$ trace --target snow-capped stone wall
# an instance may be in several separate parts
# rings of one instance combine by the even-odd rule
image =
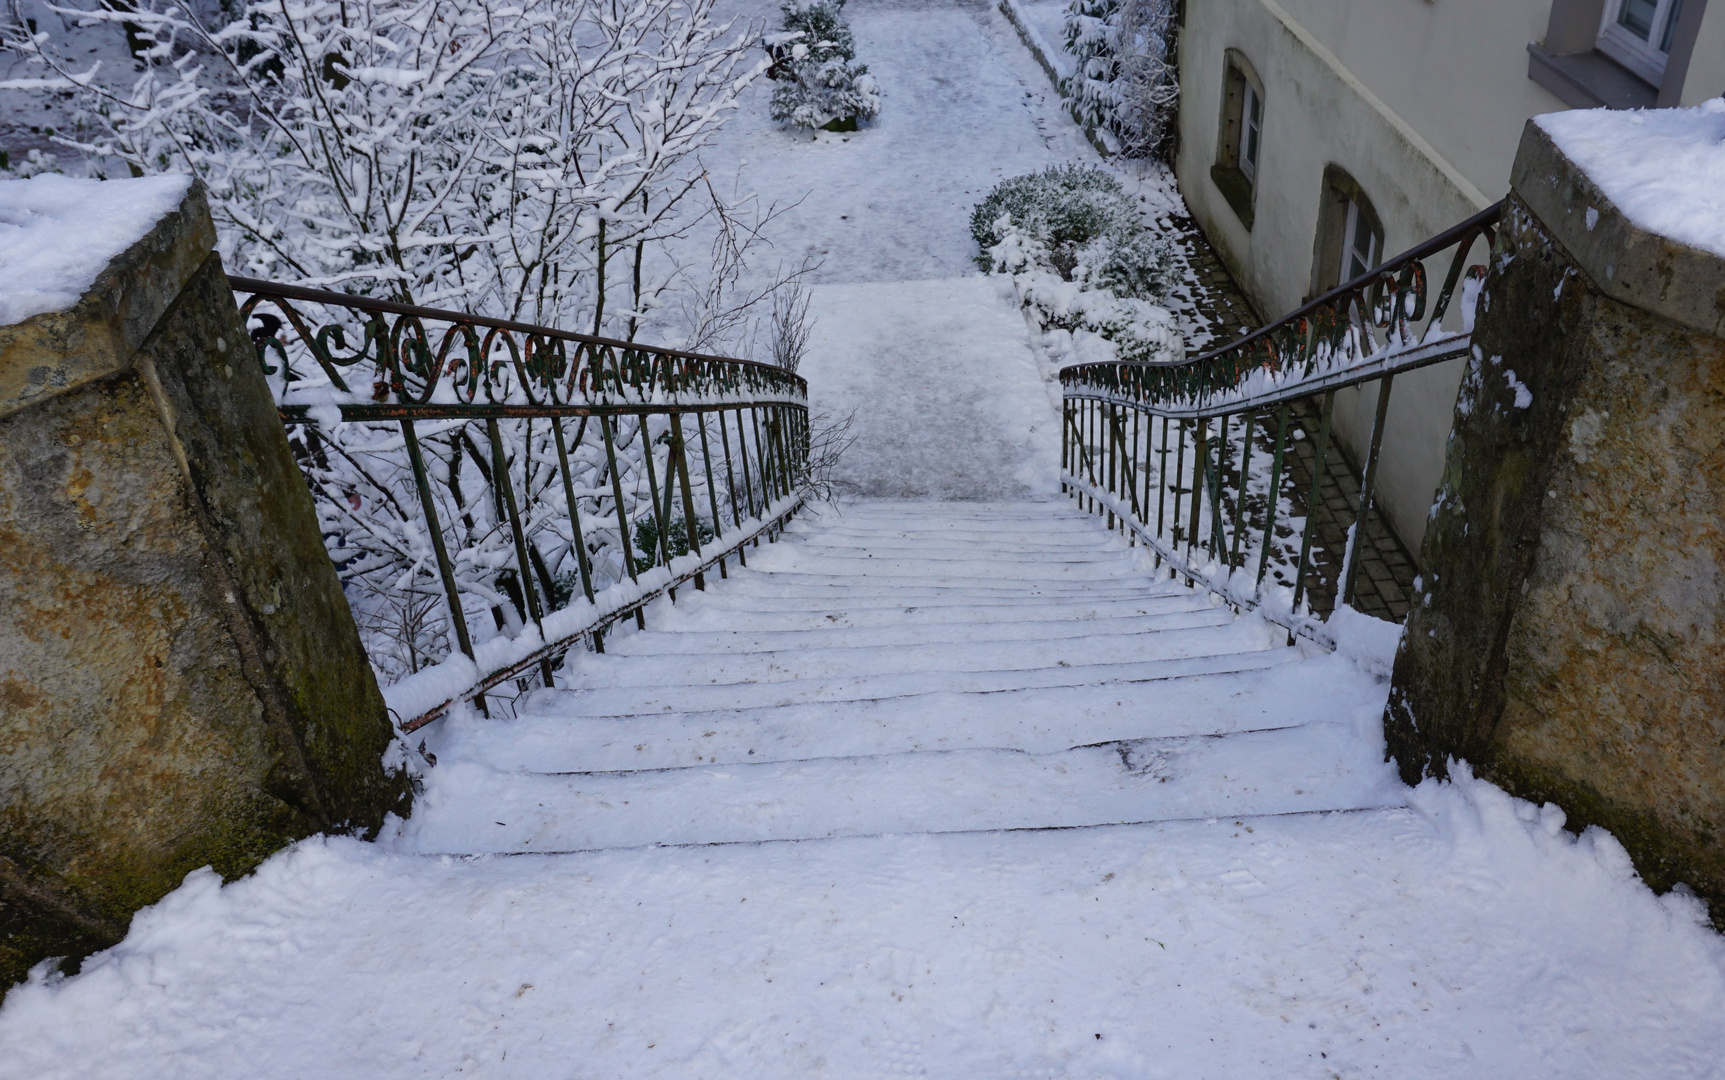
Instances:
[[[0,985],[9,985],[42,957],[82,954],[121,939],[134,910],[158,900],[200,866],[237,876],[292,839],[321,830],[376,830],[388,810],[405,810],[409,778],[382,768],[393,733],[270,394],[214,248],[215,234],[202,187],[179,178],[93,182],[48,176],[0,184],[0,534],[0,816],[8,823],[0,837]]]
[[[1410,780],[1459,758],[1521,797],[1563,805],[1573,829],[1598,823],[1624,842],[1644,879],[1661,890],[1683,882],[1712,901],[1715,921],[1725,926],[1725,510],[1725,240],[1719,223],[1725,108],[1713,103],[1697,109],[1639,113],[1583,112],[1536,118],[1526,128],[1476,324],[1473,357],[1459,393],[1444,474],[1421,552],[1422,589],[1398,653],[1386,726],[1391,751]]]

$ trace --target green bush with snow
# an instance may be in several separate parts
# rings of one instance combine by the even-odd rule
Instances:
[[[854,36],[842,16],[843,0],[784,0],[782,30],[767,37],[765,44],[774,61],[770,74],[781,83],[772,94],[770,112],[774,119],[808,129],[856,130],[859,122],[873,119],[880,110],[879,88],[866,65],[855,61]]]
[[[970,232],[983,251],[977,260],[984,270],[1011,275],[1021,303],[1034,312],[1042,329],[1094,334],[1108,343],[1121,360],[1166,360],[1178,358],[1182,343],[1169,311],[1159,303],[1174,280],[1175,260],[1171,244],[1144,229],[1137,209],[1114,175],[1096,167],[1061,165],[1001,182],[974,208]]]

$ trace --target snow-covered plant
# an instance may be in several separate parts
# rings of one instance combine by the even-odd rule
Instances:
[[[1064,26],[1065,47],[1076,60],[1074,72],[1062,80],[1061,88],[1073,117],[1085,126],[1102,132],[1127,156],[1141,157],[1156,152],[1171,131],[1179,85],[1172,60],[1176,0],[1070,0]]]
[[[1177,359],[1183,346],[1171,313],[1158,302],[1172,283],[1175,260],[1171,244],[1145,228],[1132,201],[1114,176],[1098,168],[1063,164],[1001,182],[973,209],[971,231],[982,250],[978,263],[986,270],[1010,275],[1020,300],[1044,331],[1065,332],[1069,344],[1076,335],[1090,335],[1105,342],[1116,358],[1134,360]]]
[[[7,152],[0,150],[0,177],[14,179],[26,179],[47,173],[59,173],[63,171],[58,162],[58,155],[37,149],[30,149],[22,160],[13,160]]]
[[[855,61],[854,36],[842,16],[843,0],[784,0],[782,30],[765,40],[774,61],[774,77],[782,81],[771,97],[771,117],[803,128],[839,131],[856,130],[859,122],[873,119],[880,110],[879,88],[866,66]]]
[[[877,84],[865,66],[837,57],[818,63],[806,63],[797,68],[794,80],[779,84],[771,97],[771,114],[774,119],[805,128],[838,131],[856,130],[859,122],[873,119],[879,113],[880,97]]]
[[[971,234],[983,251],[978,264],[990,271],[1020,272],[1027,264],[1039,263],[1083,287],[1107,289],[1121,296],[1155,300],[1165,293],[1174,263],[1171,244],[1144,229],[1139,212],[1117,178],[1101,168],[1065,164],[1002,181],[972,210]]]
[[[82,148],[142,172],[191,171],[208,184],[228,266],[243,272],[430,304],[453,300],[480,313],[597,329],[625,328],[674,275],[670,268],[635,270],[650,248],[688,222],[679,216],[701,173],[696,157],[763,65],[748,63],[748,36],[712,18],[713,0],[252,0],[227,27],[212,29],[172,0],[146,0],[122,13],[97,0],[77,16],[92,21],[132,20],[143,28],[151,61],[128,92],[110,92],[54,48],[46,34],[15,35],[11,44],[54,76],[36,83],[81,90],[89,107]],[[625,303],[606,302],[613,274],[631,282]]]
[[[783,17],[780,31],[765,38],[766,45],[774,60],[773,78],[793,78],[796,69],[806,63],[823,63],[835,57],[849,61],[855,58],[854,36],[842,13],[845,0],[785,0],[781,7]]]

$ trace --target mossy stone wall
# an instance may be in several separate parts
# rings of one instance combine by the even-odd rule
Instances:
[[[202,189],[194,186],[182,207],[111,264],[79,306],[0,329],[0,987],[9,985],[45,956],[78,956],[120,940],[134,911],[159,899],[192,870],[209,864],[231,879],[293,840],[325,829],[374,834],[388,811],[407,811],[410,778],[381,764],[392,735],[387,716],[270,395],[223,274]]]
[[[1716,921],[1725,926],[1725,298],[1725,260],[1638,229],[1531,124],[1475,324],[1475,353],[1458,397],[1444,478],[1422,550],[1423,587],[1398,651],[1386,723],[1390,751],[1408,782],[1445,773],[1453,757],[1524,798],[1561,804],[1572,828],[1598,823],[1624,843],[1644,879],[1660,890],[1682,882],[1710,901]]]

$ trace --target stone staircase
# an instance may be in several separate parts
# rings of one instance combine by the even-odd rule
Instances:
[[[398,842],[412,851],[451,853],[545,853],[642,846],[809,840],[844,836],[1063,828],[1358,809],[1401,802],[1373,739],[1364,738],[1323,672],[1335,658],[1307,656],[1278,629],[1152,574],[1143,555],[1067,502],[967,503],[868,501],[807,515],[778,543],[750,551],[750,566],[652,611],[648,631],[617,634],[604,654],[581,654],[558,687],[525,698],[515,719],[450,718],[433,747],[439,762]]]

